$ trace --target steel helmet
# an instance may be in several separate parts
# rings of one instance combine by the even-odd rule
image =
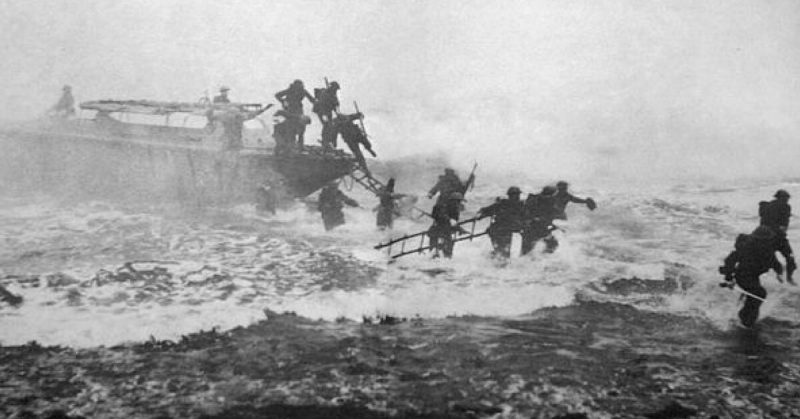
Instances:
[[[221,86],[219,90],[221,92],[225,92],[230,90],[230,88],[226,86]]]
[[[459,192],[454,192],[450,194],[449,199],[454,200],[464,200],[464,196],[463,193]]]
[[[332,81],[329,86],[332,89],[336,90],[340,89],[340,85],[336,81]]]
[[[519,187],[513,186],[507,190],[507,195],[517,195],[521,194],[521,191]]]
[[[785,190],[783,189],[781,189],[777,191],[776,192],[774,195],[775,198],[788,198],[790,197],[789,193]]]
[[[557,182],[556,187],[559,189],[565,189],[568,187],[568,183],[567,182],[562,180]]]

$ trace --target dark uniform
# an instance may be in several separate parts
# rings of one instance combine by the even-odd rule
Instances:
[[[345,223],[343,211],[342,211],[344,204],[353,207],[357,207],[358,203],[354,200],[350,198],[338,189],[338,184],[332,183],[323,188],[319,195],[318,206],[319,211],[321,212],[326,231],[330,230]]]
[[[230,89],[227,87],[223,87],[221,88],[220,89],[220,94],[214,97],[212,102],[216,104],[225,104],[230,103],[230,99],[228,98],[227,93]]]
[[[785,190],[779,190],[774,194],[775,199],[769,202],[763,201],[759,203],[759,207],[760,225],[768,227],[776,234],[774,240],[775,248],[784,258],[786,262],[787,281],[793,282],[792,275],[796,268],[796,263],[793,255],[793,251],[788,241],[787,234],[788,225],[791,215],[791,207],[788,203],[790,196]]]
[[[595,201],[591,198],[582,199],[575,196],[568,192],[568,182],[560,181],[556,184],[557,190],[554,197],[554,205],[556,210],[554,219],[566,220],[567,218],[565,211],[568,203],[573,202],[573,203],[586,204],[590,210],[594,210],[596,207]]]
[[[783,269],[776,257],[772,241],[775,237],[774,231],[765,226],[760,226],[749,235],[741,234],[737,237],[734,250],[724,259],[724,265],[720,269],[720,273],[725,274],[725,281],[734,282],[744,290],[763,299],[767,297],[767,291],[761,286],[759,276],[772,268],[776,273],[781,274]],[[738,315],[742,324],[748,327],[752,327],[758,319],[760,306],[762,302],[758,299],[745,295],[745,302]]]
[[[558,247],[558,242],[551,232],[555,229],[553,222],[556,215],[555,200],[555,195],[556,189],[551,186],[547,186],[537,195],[530,194],[526,200],[524,206],[525,211],[523,228],[521,234],[521,255],[525,255],[531,252],[538,241],[543,239],[546,245],[545,252],[552,253]]]
[[[369,174],[365,159],[360,147],[363,143],[365,149],[375,156],[375,153],[372,149],[372,145],[363,131],[354,121],[363,117],[362,113],[357,113],[349,115],[339,115],[335,121],[339,135],[340,133],[343,140],[348,146],[361,167]]]
[[[74,105],[75,101],[73,96],[71,92],[71,86],[65,85],[62,90],[63,91],[62,95],[57,103],[53,107],[51,110],[52,113],[61,117],[69,117],[75,115],[75,107]]]
[[[398,212],[396,200],[405,196],[402,194],[395,194],[394,192],[395,178],[390,178],[385,188],[383,188],[378,192],[379,202],[376,224],[381,229],[392,228],[395,216]]]
[[[470,177],[466,183],[462,182],[454,170],[450,168],[446,168],[443,175],[440,175],[436,184],[432,187],[428,193],[428,198],[431,198],[438,193],[437,203],[444,201],[454,192],[459,192],[465,195],[474,179],[474,174],[469,176]]]
[[[454,244],[453,234],[464,231],[453,225],[459,221],[460,213],[463,209],[463,195],[459,192],[455,192],[450,195],[448,199],[435,205],[432,210],[432,217],[434,221],[428,232],[431,245],[435,247],[436,253],[433,257],[438,257],[440,250],[446,258],[451,258]]]
[[[493,204],[479,210],[479,216],[489,216],[493,217],[492,222],[487,230],[493,245],[493,256],[497,256],[506,258],[510,257],[510,247],[513,233],[522,231],[524,216],[524,206],[520,198],[521,190],[517,187],[510,187],[507,192],[508,199],[499,199]]]
[[[303,99],[306,98],[314,104],[315,100],[305,88],[302,80],[295,80],[287,89],[280,91],[275,94],[275,98],[283,105],[283,109],[289,113],[293,114],[301,123],[297,125],[295,134],[297,142],[302,149],[304,141],[305,126],[310,123],[310,119],[304,115],[303,108]]]
[[[338,110],[339,104],[337,93],[340,88],[339,84],[335,81],[333,81],[325,88],[314,90],[315,101],[312,107],[312,111],[318,116],[320,123],[324,126],[333,120],[333,113]]]

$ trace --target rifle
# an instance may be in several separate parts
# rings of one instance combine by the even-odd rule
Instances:
[[[465,193],[470,190],[474,187],[475,177],[475,172],[478,165],[475,161],[471,172],[465,184],[464,189],[464,193]]]
[[[354,105],[356,111],[359,116],[360,127],[364,136],[365,141],[364,142],[365,149],[374,157],[377,157],[377,155],[372,149],[371,143],[369,142],[367,133],[366,132],[363,120],[363,113],[362,115],[355,100]]]

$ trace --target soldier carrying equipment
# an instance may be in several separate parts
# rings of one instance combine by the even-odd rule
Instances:
[[[434,221],[428,232],[430,243],[436,252],[434,257],[438,257],[440,250],[445,258],[451,258],[454,244],[454,233],[468,233],[457,225],[459,219],[460,213],[463,209],[462,201],[464,200],[463,194],[459,192],[452,192],[448,199],[435,205],[431,214]]]
[[[787,279],[788,283],[794,283],[792,276],[797,267],[790,244],[787,237],[788,226],[791,215],[791,207],[788,203],[790,196],[787,191],[780,189],[774,195],[774,200],[767,202],[762,200],[759,204],[760,225],[768,227],[775,233],[774,244],[776,249],[784,258],[786,263]]]
[[[522,231],[524,216],[524,206],[520,199],[521,191],[517,186],[511,186],[507,192],[508,198],[504,199],[499,199],[493,204],[480,209],[479,216],[493,216],[492,222],[487,231],[490,237],[494,249],[492,253],[493,257],[510,258],[510,247],[513,233]]]
[[[326,231],[330,230],[345,223],[344,215],[342,209],[345,204],[352,207],[358,207],[358,203],[338,189],[338,184],[335,182],[331,182],[323,188],[319,195],[318,208],[321,213]]]

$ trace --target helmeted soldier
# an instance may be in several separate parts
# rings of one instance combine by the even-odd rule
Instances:
[[[439,176],[436,184],[428,191],[428,199],[438,194],[437,203],[447,198],[452,192],[458,192],[465,194],[474,180],[474,173],[470,175],[470,176],[466,183],[461,181],[461,180],[453,168],[444,168],[444,174]]]
[[[464,195],[459,192],[452,192],[447,199],[436,204],[433,208],[431,215],[434,221],[428,232],[429,239],[436,252],[434,257],[438,257],[440,251],[446,259],[452,257],[454,242],[454,234],[459,233],[467,233],[463,230],[456,226],[463,208]]]
[[[51,114],[61,117],[65,118],[70,117],[75,115],[75,101],[71,91],[71,86],[65,85],[62,89],[62,94],[58,101],[50,110]]]
[[[336,127],[343,140],[351,151],[362,169],[369,173],[364,156],[361,150],[361,145],[375,157],[376,153],[372,149],[372,145],[364,132],[354,121],[364,118],[362,113],[358,112],[357,113],[348,115],[342,114],[338,115],[335,120]]]
[[[506,258],[510,257],[510,247],[513,233],[522,231],[524,216],[524,207],[523,203],[520,199],[521,191],[518,187],[512,186],[507,191],[508,198],[503,199],[499,199],[494,203],[486,207],[480,209],[478,216],[489,216],[493,217],[492,222],[487,231],[493,246],[493,256]]]
[[[778,280],[782,282],[780,276],[784,269],[775,256],[775,250],[773,242],[775,235],[774,231],[766,226],[759,226],[750,234],[741,234],[737,237],[734,250],[725,258],[723,266],[719,269],[721,274],[725,275],[725,279],[732,287],[734,283],[750,295],[745,295],[745,302],[738,315],[742,324],[747,327],[752,327],[758,319],[760,306],[768,294],[760,283],[759,276],[771,269],[776,272]]]
[[[331,182],[323,188],[319,195],[318,202],[318,208],[321,213],[326,231],[330,230],[345,223],[344,215],[342,209],[345,204],[352,207],[357,207],[358,203],[338,189],[338,184],[335,182]]]
[[[339,106],[338,91],[340,87],[338,82],[333,81],[324,88],[314,90],[315,101],[312,107],[312,111],[317,115],[322,125],[329,123],[333,120],[333,114],[338,111]]]
[[[398,212],[397,203],[398,199],[405,197],[405,194],[398,194],[394,192],[395,182],[395,178],[390,178],[385,187],[381,188],[378,192],[379,204],[377,208],[377,215],[376,224],[381,229],[392,228],[394,219]]]
[[[759,204],[760,225],[768,227],[775,233],[774,243],[776,249],[784,257],[786,264],[787,282],[794,283],[792,276],[797,266],[793,255],[793,251],[788,241],[787,234],[788,227],[791,214],[791,207],[788,203],[790,196],[786,190],[780,189],[774,195],[774,200],[767,202],[762,200]]]
[[[559,219],[566,220],[567,218],[565,211],[567,206],[570,202],[582,204],[586,204],[587,208],[593,211],[596,207],[595,201],[591,198],[579,198],[571,194],[568,190],[568,183],[564,181],[559,181],[556,185],[557,190],[554,197],[554,203],[556,210],[555,219]]]
[[[556,188],[552,186],[545,186],[538,195],[530,194],[527,198],[524,205],[525,212],[523,228],[521,234],[521,254],[524,255],[532,251],[538,241],[544,239],[546,247],[544,252],[551,253],[558,247],[558,242],[551,232],[555,230],[553,223],[556,214],[555,199]]]
[[[228,96],[228,91],[229,93],[230,88],[226,86],[222,86],[219,91],[219,95],[215,96],[213,99],[213,103],[216,104],[226,104],[231,102]]]

